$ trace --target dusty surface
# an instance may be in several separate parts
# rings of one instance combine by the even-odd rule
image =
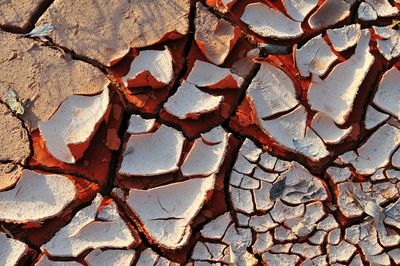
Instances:
[[[0,1],[0,202],[0,265],[240,265],[400,265],[400,27],[400,3],[396,0],[329,0],[155,1],[133,0],[127,1],[56,0],[47,2]]]
[[[127,0],[121,1],[116,0],[112,1],[103,0],[99,1],[88,0],[80,1],[78,5],[73,1],[56,0],[46,11],[36,24],[38,26],[49,23],[56,29],[49,35],[55,43],[73,51],[77,54],[97,61],[104,65],[109,66],[120,59],[128,53],[130,48],[139,48],[149,46],[171,36],[176,37],[187,34],[189,22],[188,18],[190,5],[189,0],[153,0],[131,1]]]
[[[30,147],[28,133],[24,127],[22,122],[17,117],[13,116],[12,112],[8,109],[6,105],[0,103],[0,148],[1,150],[0,161],[5,161],[17,163],[24,163],[30,154]]]
[[[21,0],[8,0],[0,2],[0,27],[20,31],[25,31],[29,28],[33,27],[34,23],[35,16],[41,12],[44,7],[48,4],[48,0],[27,1]]]
[[[0,43],[2,48],[0,52],[0,66],[2,70],[0,74],[0,100],[7,103],[7,91],[10,86],[20,99],[28,101],[26,109],[22,115],[22,119],[26,122],[27,127],[34,129],[39,121],[44,121],[48,120],[67,97],[76,94],[96,94],[100,92],[106,87],[109,82],[105,76],[101,71],[86,63],[79,61],[71,60],[70,56],[65,54],[60,50],[42,46],[37,42],[31,40],[18,35],[0,31]]]

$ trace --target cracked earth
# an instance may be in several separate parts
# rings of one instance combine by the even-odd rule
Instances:
[[[120,1],[68,0],[0,0],[0,265],[74,265],[189,265],[284,265],[400,265],[400,0],[129,0]]]

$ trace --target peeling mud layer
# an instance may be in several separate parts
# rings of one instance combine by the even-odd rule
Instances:
[[[400,0],[146,0],[100,1],[44,0],[38,1],[0,0],[0,265],[116,265],[189,265],[289,266],[336,265],[400,265]]]

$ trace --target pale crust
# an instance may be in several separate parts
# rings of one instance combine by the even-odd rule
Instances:
[[[41,46],[36,42],[22,37],[18,35],[7,33],[0,30],[0,66],[0,100],[6,103],[6,93],[9,86],[14,89],[19,98],[32,101],[22,117],[29,128],[37,128],[37,124],[40,120],[44,121],[48,120],[67,97],[74,94],[78,94],[87,95],[100,93],[109,82],[105,75],[98,69],[84,62],[69,59],[60,51],[46,47]]]
[[[14,223],[41,222],[47,219],[60,215],[64,210],[76,197],[77,192],[76,188],[71,180],[64,176],[60,175],[43,174],[29,170],[23,170],[20,179],[13,189],[1,192],[0,195],[0,220],[2,221]]]
[[[49,23],[53,25],[55,29],[50,36],[55,44],[68,48],[78,54],[94,59],[104,65],[109,66],[127,53],[131,47],[137,48],[149,46],[158,42],[171,33],[186,34],[188,30],[188,16],[190,7],[189,0],[136,0],[132,1],[108,0],[97,1],[93,0],[84,0],[77,3],[73,0],[56,0],[38,21],[37,26]]]
[[[18,265],[19,260],[28,252],[29,247],[24,243],[20,241],[10,238],[7,237],[5,233],[0,232],[0,264],[3,265],[9,266],[14,265]]]
[[[109,91],[106,86],[101,94],[93,96],[86,96],[74,95],[65,100],[55,114],[47,121],[43,122],[39,122],[39,128],[42,136],[46,142],[46,149],[58,160],[67,163],[75,163],[83,154],[83,152],[74,155],[70,149],[69,145],[76,145],[83,144],[91,139],[89,138],[93,136],[98,126],[104,117],[109,107]]]
[[[225,60],[236,43],[239,33],[238,29],[224,19],[219,19],[206,9],[201,3],[197,3],[196,9],[195,28],[196,26],[195,39],[197,44],[209,61],[217,65],[223,64]]]
[[[143,224],[147,232],[156,243],[161,246],[170,249],[176,249],[181,248],[188,243],[191,233],[191,229],[190,225],[193,220],[205,203],[208,197],[214,188],[215,180],[215,174],[204,178],[195,178],[184,181],[146,190],[131,189],[127,201],[128,205]]]

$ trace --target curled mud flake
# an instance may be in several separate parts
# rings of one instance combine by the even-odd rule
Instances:
[[[261,124],[264,130],[278,143],[291,150],[316,161],[328,156],[328,152],[322,140],[312,131],[306,126],[307,112],[303,106],[299,106],[291,112],[271,120],[263,120]]]
[[[11,161],[16,163],[20,163],[24,164],[30,154],[30,146],[29,142],[28,133],[23,126],[22,122],[17,118],[11,114],[10,110],[4,105],[0,102],[0,161]]]
[[[317,113],[313,118],[311,125],[312,129],[319,135],[326,144],[338,144],[342,142],[349,134],[352,130],[352,127],[346,128],[347,129],[342,129],[336,126],[333,120],[328,116],[322,113]]]
[[[135,251],[133,250],[114,249],[104,250],[97,248],[90,252],[85,258],[86,263],[90,266],[102,265],[129,266],[133,261],[135,257]]]
[[[396,149],[399,145],[400,141],[400,129],[397,128],[388,124],[385,124],[372,134],[365,144],[356,150],[358,155],[355,159],[351,160],[351,164],[356,168],[357,173],[366,175],[367,174],[372,174],[379,168],[386,166],[390,161],[390,156]]]
[[[393,67],[391,69],[384,73],[383,77],[380,83],[377,91],[374,97],[373,102],[375,104],[380,108],[388,113],[393,116],[400,120],[400,91],[399,87],[400,77],[400,72],[397,68]]]
[[[206,87],[212,89],[231,89],[240,88],[243,82],[243,78],[231,72],[231,70],[227,68],[222,68],[209,63],[198,60],[196,60],[192,69],[188,76],[186,81],[198,87]]]
[[[219,170],[227,151],[228,145],[229,134],[225,132],[220,136],[224,139],[220,143],[212,145],[208,144],[201,138],[196,139],[193,146],[189,152],[182,165],[180,169],[183,175],[184,176],[193,176],[197,175],[208,176],[215,173]]]
[[[67,206],[76,198],[77,191],[75,186],[67,177],[60,175],[53,175],[43,174],[27,170],[23,170],[22,175],[13,189],[0,192],[0,220],[6,222],[17,223],[40,222],[58,215],[62,213]]]
[[[366,2],[362,2],[359,6],[357,12],[358,18],[363,21],[374,21],[378,18],[378,14],[370,4]]]
[[[216,127],[207,132],[201,134],[201,137],[205,143],[212,144],[218,144],[224,141],[225,141],[226,136],[226,132],[223,127],[219,126],[217,127]]]
[[[156,50],[145,50],[141,51],[137,57],[135,57],[130,66],[130,69],[126,76],[122,77],[122,80],[125,86],[130,88],[143,87],[161,88],[164,87],[170,83],[174,77],[173,60],[170,52],[167,46],[162,51]]]
[[[223,96],[214,96],[202,91],[192,84],[188,82],[184,81],[175,94],[169,98],[167,102],[164,106],[165,110],[169,113],[181,119],[185,119],[193,117],[198,117],[199,115],[214,111],[219,108],[220,104],[223,99]]]
[[[127,133],[132,134],[144,134],[150,132],[155,126],[156,120],[154,119],[144,119],[139,115],[131,115],[130,117]]]
[[[283,3],[287,12],[291,18],[297,21],[302,22],[305,18],[316,6],[318,2],[318,0],[283,0]]]
[[[400,11],[395,7],[391,5],[389,1],[381,0],[366,0],[364,1],[372,6],[372,7],[376,12],[379,17],[388,17],[397,15]]]
[[[82,157],[84,152],[89,145],[90,140],[95,133],[100,123],[101,123],[109,108],[109,91],[106,86],[101,94],[94,96],[71,96],[64,102],[53,116],[48,120],[43,122],[39,122],[39,128],[42,136],[46,143],[46,147],[50,154],[58,160],[67,163],[75,163],[78,159]]]
[[[400,30],[398,29],[396,30],[391,30],[389,34],[391,35],[389,35],[386,33],[381,35],[382,39],[378,39],[377,42],[377,47],[380,52],[387,60],[391,60],[400,56]],[[377,30],[379,27],[375,27],[375,31],[378,32]],[[389,28],[387,27],[380,27],[382,28]]]
[[[341,52],[346,50],[356,45],[358,40],[359,40],[361,32],[361,28],[359,24],[354,24],[346,26],[336,29],[329,29],[327,30],[327,34],[331,43],[333,47],[336,51]]]
[[[296,98],[296,91],[293,82],[289,76],[279,68],[275,67],[268,63],[261,63],[260,69],[251,82],[247,91],[247,94],[253,102],[260,120],[280,113],[288,111],[300,104]]]
[[[308,23],[313,30],[317,30],[331,26],[336,24],[342,21],[348,17],[350,13],[351,4],[350,4],[344,0],[327,0],[309,17]]]
[[[88,64],[78,60],[71,60],[64,57],[61,51],[44,46],[40,46],[35,42],[28,38],[17,38],[17,35],[0,31],[0,44],[2,48],[0,51],[0,67],[2,70],[0,74],[0,84],[12,84],[13,89],[19,98],[30,102],[30,104],[24,106],[24,111],[21,117],[30,129],[36,129],[39,121],[48,121],[64,101],[71,95],[92,95],[101,93],[109,83],[105,75],[98,69]],[[7,102],[7,86],[0,86],[0,100]],[[17,54],[15,59],[9,61],[9,54]]]
[[[184,247],[188,242],[192,232],[191,223],[210,196],[214,188],[215,176],[212,175],[207,177],[190,179],[182,182],[175,183],[146,190],[131,189],[126,202],[142,224],[151,241],[160,246],[172,250]]]
[[[185,0],[158,0],[116,1],[105,1],[95,2],[87,0],[80,2],[79,6],[74,6],[74,2],[56,1],[49,7],[36,24],[37,27],[46,24],[51,24],[56,29],[51,32],[50,37],[54,43],[73,51],[78,54],[97,61],[104,65],[109,66],[116,62],[129,52],[130,47],[137,48],[149,46],[168,38],[186,35],[189,27],[189,18],[190,2]]]
[[[394,26],[396,25],[390,25],[388,26],[372,26],[373,29],[378,36],[384,39],[386,39],[390,38],[398,32],[394,29]],[[397,24],[399,23],[394,22]]]
[[[184,136],[178,131],[172,128],[162,125],[156,132],[136,135],[131,135],[125,148],[121,165],[119,172],[121,174],[131,176],[150,176],[168,173],[178,170],[178,164],[181,157],[183,147],[185,140]]]
[[[197,3],[196,8],[195,27],[196,29],[194,38],[198,46],[209,61],[217,65],[223,64],[228,55],[235,45],[240,35],[240,29],[233,26],[223,18],[219,19],[200,3]]]
[[[366,115],[364,123],[365,127],[365,129],[370,130],[376,127],[380,124],[387,120],[389,117],[389,115],[378,111],[373,106],[369,105],[367,108]]]
[[[242,21],[248,25],[251,30],[263,37],[266,37],[280,39],[291,39],[299,37],[304,33],[301,27],[301,23],[293,20],[287,17],[282,13],[274,9],[273,9],[262,3],[253,3],[248,5],[247,5],[241,18]]]
[[[312,110],[323,112],[332,118],[334,122],[340,125],[344,124],[352,110],[355,98],[361,85],[370,69],[374,61],[374,57],[369,51],[370,32],[367,30],[362,30],[361,36],[355,51],[355,54],[346,61],[335,66],[328,76],[323,80],[316,81],[311,84],[308,94],[308,101]]]
[[[305,108],[301,106],[296,98],[296,91],[292,80],[281,70],[267,63],[262,63],[260,70],[250,84],[247,94],[254,104],[259,122],[263,130],[275,141],[279,144],[292,151],[297,152],[304,156],[316,161],[327,156],[329,154],[320,138],[311,130],[307,126],[307,112]],[[282,115],[275,118],[270,118],[282,114]]]
[[[320,76],[324,75],[331,65],[336,61],[337,57],[332,51],[329,46],[324,40],[320,34],[307,42],[305,45],[298,49],[297,48],[295,53],[296,57],[296,65],[299,70],[300,75],[304,77],[308,77],[311,75],[315,75]]]
[[[103,202],[102,196],[98,194],[90,206],[84,208],[76,213],[76,214],[69,224],[64,227],[59,231],[55,235],[52,239],[40,248],[49,255],[60,257],[77,257],[83,252],[89,249],[104,248],[126,248],[133,245],[137,242],[130,229],[118,213],[116,203],[110,200]]]
[[[7,235],[1,232],[0,233],[0,264],[5,266],[9,266],[18,265],[23,257],[28,253],[29,249],[28,245],[20,241],[7,237]]]

